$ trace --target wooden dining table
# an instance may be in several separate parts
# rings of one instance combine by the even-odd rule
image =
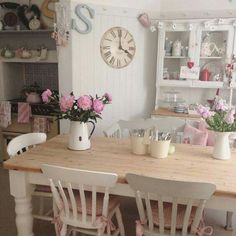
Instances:
[[[29,150],[21,155],[10,159],[4,162],[4,168],[9,170],[10,182],[10,191],[15,200],[16,223],[18,236],[33,236],[33,223],[31,197],[36,185],[49,185],[48,181],[41,172],[41,164],[48,164],[78,169],[96,171],[115,173],[118,175],[118,181],[116,186],[110,192],[115,195],[134,197],[134,193],[126,182],[126,174],[130,173],[171,180],[214,183],[216,186],[216,191],[214,195],[207,203],[207,208],[236,212],[236,151],[232,150],[232,155],[231,159],[226,161],[218,160],[212,158],[212,147],[205,147],[182,144],[176,144],[176,152],[164,159],[153,158],[148,155],[138,155],[132,154],[130,141],[127,139],[120,139],[97,137],[91,140],[92,145],[91,149],[84,151],[74,151],[67,148],[68,135],[59,135],[45,143]],[[24,227],[20,227],[23,223]]]

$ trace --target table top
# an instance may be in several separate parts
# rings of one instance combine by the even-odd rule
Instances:
[[[41,164],[45,163],[55,165],[66,167],[105,172],[117,173],[119,183],[126,183],[125,177],[127,173],[134,173],[148,176],[173,180],[177,180],[203,182],[208,182],[216,184],[217,190],[216,195],[220,195],[232,197],[236,197],[236,152],[232,150],[232,156],[230,160],[225,161],[213,159],[211,156],[213,150],[212,147],[205,147],[182,144],[176,144],[176,152],[165,159],[159,159],[153,158],[147,155],[141,156],[135,155],[131,153],[130,141],[126,139],[101,138],[95,138],[91,140],[92,145],[91,149],[84,151],[72,151],[67,148],[68,135],[59,135],[54,138],[22,154],[21,157],[15,157],[4,162],[4,168],[11,170],[27,171],[32,172],[41,172]]]
[[[200,116],[196,114],[197,115],[193,114],[177,113],[168,109],[169,108],[159,108],[157,109],[153,111],[152,111],[151,115],[154,116],[166,116],[173,117],[188,118],[193,119],[200,118]]]

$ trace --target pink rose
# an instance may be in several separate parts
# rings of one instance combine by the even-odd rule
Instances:
[[[104,107],[104,106],[103,102],[98,99],[95,99],[93,102],[93,108],[96,113],[101,113],[103,111]]]
[[[62,96],[60,99],[60,108],[62,112],[66,112],[72,108],[73,106],[74,100],[74,96]]]
[[[43,102],[48,103],[50,102],[50,98],[52,95],[52,94],[51,90],[48,89],[44,91],[41,96],[42,96],[42,98]]]
[[[102,96],[105,97],[105,98],[110,104],[112,101],[112,95],[108,93],[106,93]]]
[[[78,107],[84,110],[88,110],[91,109],[92,105],[92,101],[90,97],[86,95],[79,97],[79,100],[78,98],[77,103]]]

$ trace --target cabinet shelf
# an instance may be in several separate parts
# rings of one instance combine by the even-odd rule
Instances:
[[[168,59],[187,59],[190,57],[180,56],[166,56],[163,58]]]
[[[224,58],[222,57],[200,57],[200,59],[205,60],[220,60]]]
[[[34,33],[32,34],[39,33],[52,33],[53,31],[53,29],[41,29],[37,30],[4,30],[0,31],[0,34],[9,34],[7,33],[14,34],[19,34],[30,33],[28,34]]]
[[[209,88],[223,88],[223,82],[213,81],[209,81],[191,80],[161,80],[160,85],[162,87],[174,87],[191,88],[200,88],[204,89]]]
[[[9,63],[56,63],[58,62],[57,58],[57,54],[56,50],[54,51],[48,51],[47,59],[45,60],[39,60],[39,58],[37,57],[35,57],[27,59],[14,57],[15,58],[8,58],[10,59],[6,58],[0,57],[0,62]]]

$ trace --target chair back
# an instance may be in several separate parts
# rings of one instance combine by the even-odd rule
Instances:
[[[189,220],[191,215],[192,207],[196,205],[196,212],[193,221],[191,225],[191,234],[195,234],[197,230],[202,217],[203,210],[207,200],[212,196],[216,189],[215,184],[192,182],[176,181],[160,179],[148,177],[132,174],[127,174],[126,178],[130,186],[135,192],[136,198],[136,202],[141,222],[148,220],[148,232],[154,232],[154,225],[151,204],[150,200],[158,200],[158,205],[159,231],[155,230],[158,233],[154,234],[158,236],[165,235],[176,235],[176,223],[178,204],[185,205],[186,207],[183,224],[182,232],[181,236],[187,236],[188,234]],[[167,233],[165,229],[164,209],[163,202],[168,202],[172,203],[171,220],[171,229]],[[147,219],[145,212],[146,207]],[[141,200],[144,198],[144,202]]]
[[[81,227],[81,225],[86,226],[95,224],[97,213],[97,192],[104,192],[103,202],[102,209],[102,216],[107,217],[109,208],[109,189],[115,186],[118,178],[116,174],[91,171],[68,168],[50,165],[42,165],[42,170],[45,175],[49,180],[53,197],[55,201],[59,213],[63,215],[63,219],[68,222],[77,222],[75,226]],[[89,189],[92,193],[92,208],[91,206],[92,212],[88,212],[88,210],[86,195],[85,189]],[[78,202],[75,195],[75,189],[80,191],[79,192],[81,208],[78,212]]]
[[[105,136],[105,137],[110,138],[122,138],[121,129],[119,123],[115,123],[113,124],[105,130],[103,132]]]
[[[35,145],[40,144],[46,142],[47,136],[45,133],[29,133],[27,134],[23,134],[19,136],[16,137],[10,141],[7,147],[7,152],[10,157],[13,157],[22,153],[25,151],[27,151],[30,147],[34,147]]]

